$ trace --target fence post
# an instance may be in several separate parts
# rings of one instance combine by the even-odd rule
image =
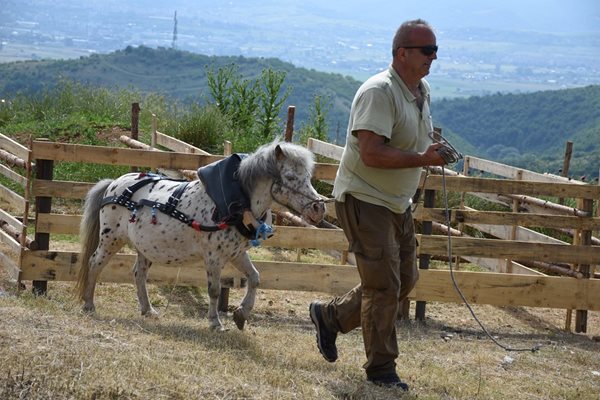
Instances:
[[[48,160],[36,159],[36,179],[45,180],[53,180],[53,170],[54,160]],[[36,196],[36,221],[38,221],[38,215],[41,213],[50,213],[51,211],[52,198],[45,196]],[[38,250],[49,250],[50,233],[38,233],[36,229],[35,240]],[[45,295],[47,291],[47,281],[35,280],[32,283],[32,290],[35,295]]]
[[[513,224],[511,228],[510,237],[509,235],[510,240],[517,240],[518,236],[518,231],[519,225]],[[506,259],[505,270],[504,272],[511,274],[513,273],[513,259]],[[514,198],[512,204],[512,210],[515,214],[519,212],[520,205],[520,201],[518,198]],[[519,169],[516,173],[515,180],[519,181],[523,180],[523,170]]]
[[[572,154],[573,142],[569,141],[566,142],[566,143],[564,159],[563,160],[563,166],[561,172],[561,176],[566,177],[568,177],[569,170],[570,166],[570,162]],[[558,200],[558,204],[563,204],[564,206],[565,199],[563,198],[559,198]]]
[[[575,333],[587,333],[587,322],[588,310],[576,310],[575,327]],[[584,246],[590,246],[592,243],[592,230],[582,230],[581,233],[581,237],[580,244]],[[590,217],[594,216],[593,215],[593,199],[583,199],[582,203],[582,207],[583,211],[587,212]],[[579,266],[578,270],[584,275],[583,279],[590,279],[590,264],[583,264]]]
[[[140,108],[139,103],[135,102],[136,103],[132,103],[131,110],[131,138],[137,141],[139,138],[139,116]],[[131,172],[137,172],[139,169],[135,166],[131,166]]]
[[[157,125],[158,123],[156,115],[153,112],[152,117],[152,123],[151,130],[152,128],[151,139],[151,146],[154,150],[155,149],[157,145]]]
[[[428,189],[424,191],[424,195],[423,206],[427,208],[433,208],[435,204],[435,190]],[[416,301],[415,320],[423,321],[425,320],[426,302],[424,301]],[[419,254],[419,269],[429,269],[431,255],[427,254]],[[422,235],[432,235],[432,221],[423,221],[422,226]]]
[[[424,192],[423,206],[427,208],[433,208],[435,205],[435,191],[430,189],[425,189]],[[415,315],[415,319],[422,322],[425,320],[426,302],[424,301],[417,301],[416,304]],[[419,259],[419,269],[429,269],[431,255],[427,254],[420,254]],[[423,221],[422,226],[422,235],[432,235],[432,221]],[[434,137],[439,140],[442,134],[442,129],[438,127],[434,127]],[[447,229],[451,229],[449,225]]]
[[[285,141],[288,142],[292,142],[293,135],[294,129],[295,107],[296,106],[288,106],[287,122],[286,126],[285,137]]]

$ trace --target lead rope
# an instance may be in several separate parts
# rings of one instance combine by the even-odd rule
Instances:
[[[510,347],[501,343],[491,335],[477,316],[456,282],[454,274],[452,258],[452,238],[450,230],[450,218],[449,213],[448,198],[446,188],[445,169],[442,165],[442,185],[445,213],[445,222],[447,227],[448,237],[448,253],[447,255],[449,262],[448,261],[450,271],[451,279],[455,289],[470,312],[475,321],[477,322],[483,331],[488,337],[491,340],[498,346],[506,351],[515,352],[526,352],[530,351],[534,353],[540,349],[541,345],[540,343],[530,348],[516,348]]]
[[[252,240],[250,240],[251,245],[255,247],[259,246],[260,244],[260,239],[264,240],[263,241],[267,239],[268,235],[273,233],[273,229],[271,225],[266,224],[265,222],[259,221],[260,223],[259,227],[256,230],[255,234],[255,238]]]

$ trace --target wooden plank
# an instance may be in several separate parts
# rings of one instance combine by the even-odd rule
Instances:
[[[348,250],[348,242],[342,230],[332,229],[316,229],[300,227],[282,226],[276,226],[274,235],[262,243],[264,246],[290,248],[307,248],[337,250]]]
[[[11,138],[5,135],[0,133],[0,148],[1,148],[26,161],[29,159],[29,149],[26,147],[15,141]]]
[[[79,253],[75,252],[53,251],[24,251],[21,266],[23,280],[73,281],[77,279],[78,266],[77,262]],[[102,274],[103,280],[111,282],[133,282],[132,269],[135,259],[134,255],[117,254],[109,263]],[[125,280],[125,276],[129,276],[129,280]]]
[[[11,180],[23,186],[27,185],[27,179],[21,175],[13,171],[13,170],[2,164],[0,164],[0,174],[1,174]]]
[[[11,248],[9,249],[17,254],[19,254],[21,250],[21,244],[6,232],[4,230],[0,230],[0,243],[2,243],[10,247]]]
[[[480,231],[488,234],[496,238],[502,239],[515,240],[530,242],[549,243],[563,245],[568,245],[569,243],[529,229],[518,226],[515,227],[507,226],[475,224],[470,226]]]
[[[551,202],[544,202],[541,204],[536,204],[529,202],[532,200],[536,200],[540,203],[540,200],[534,197],[526,197],[524,200],[521,195],[521,201],[520,208],[530,213],[537,214],[568,215],[578,216],[582,212],[575,208],[565,206]],[[469,193],[469,194],[488,201],[505,206],[510,207],[514,200],[513,195],[507,195],[487,193]]]
[[[489,258],[508,258],[515,259],[575,263],[598,264],[600,260],[600,247],[591,246],[585,249],[579,249],[568,245],[554,244],[532,243],[525,241],[511,241],[496,239],[490,239],[458,237],[452,239],[452,249],[454,255]],[[275,232],[274,236],[261,243],[264,247],[307,248],[338,250],[347,250],[348,244],[342,230],[305,228],[301,227],[275,226]],[[72,215],[47,214],[39,215],[38,228],[41,232],[78,234],[80,216]],[[435,255],[447,255],[447,237],[443,235],[418,235],[420,245],[419,252]]]
[[[87,192],[96,184],[94,183],[64,181],[39,179],[32,179],[32,196],[42,196],[63,198],[68,199],[84,199]]]
[[[24,198],[18,194],[4,186],[0,184],[0,201],[4,201],[12,207],[13,207],[17,210],[25,210],[26,202]]]
[[[333,229],[321,229],[285,226],[274,226],[275,234],[261,244],[266,247],[305,248],[344,250],[348,249],[348,243],[342,231]],[[36,223],[36,231],[42,233],[78,234],[81,215],[49,214],[39,214]]]
[[[454,273],[457,284],[469,302],[473,304],[487,304],[499,306],[519,306],[553,308],[565,309],[600,310],[600,280],[578,279],[564,277],[536,276],[490,273],[461,272]],[[462,302],[452,283],[449,271],[429,270],[420,272],[420,278],[411,296],[417,300],[452,302],[460,303]]]
[[[22,222],[7,212],[1,209],[0,210],[0,220],[7,222],[10,225],[17,230],[22,230],[24,226]]]
[[[153,169],[163,168],[168,169],[189,169],[194,170],[201,166],[220,160],[225,157],[218,155],[205,155],[174,152],[159,152],[151,150],[128,149],[102,146],[80,145],[40,141],[34,141],[32,148],[34,158],[62,161],[119,165],[134,165],[146,167]],[[338,164],[316,163],[313,179],[331,180],[335,179]]]
[[[359,278],[355,268],[350,266],[291,263],[280,263],[264,261],[256,261],[255,265],[261,272],[261,288],[268,289],[291,290],[304,290],[341,293],[357,284]],[[79,253],[65,252],[28,251],[24,255],[22,280],[36,280],[76,281],[78,269],[77,258]],[[206,286],[206,276],[202,261],[194,265],[167,266],[154,263],[150,269],[148,281],[154,283],[200,286]],[[105,282],[128,283],[133,283],[132,267],[135,260],[135,255],[118,254],[111,259],[100,275],[100,280]],[[243,275],[233,267],[227,264],[222,273],[222,278],[233,278],[239,280]]]
[[[472,210],[450,209],[449,216],[451,221],[469,224],[504,225],[518,225],[532,227],[543,227],[560,229],[565,228],[592,230],[600,230],[600,218],[596,217],[592,218],[572,216],[562,216],[543,213],[537,214],[506,212],[499,212]],[[429,208],[419,207],[415,214],[415,218],[419,220],[429,220],[437,222],[445,222],[445,209],[441,208]]]
[[[565,242],[554,238],[521,226],[514,224],[512,226],[508,225],[499,225],[477,224],[467,224],[470,226],[481,231],[497,238],[533,242],[560,244],[568,244]],[[466,207],[466,211],[474,211],[476,210]],[[513,266],[513,262],[506,260],[511,263],[507,266]],[[513,271],[509,269],[508,272]],[[516,210],[515,213],[519,213]]]
[[[320,155],[339,161],[341,160],[344,148],[336,145],[313,138],[308,138],[307,148],[314,153]]]
[[[518,174],[522,174],[522,179],[529,181],[549,182],[558,183],[570,183],[582,185],[587,183],[553,174],[542,174],[496,162],[471,156],[469,156],[464,158],[469,160],[469,168],[512,179],[516,179]]]
[[[532,276],[456,271],[455,275],[456,281],[468,300],[474,304],[490,304],[500,306],[518,306],[600,310],[600,280],[577,279],[560,277]],[[355,286],[360,280],[355,267],[323,264],[284,263],[261,261],[254,261],[256,266],[261,274],[261,289],[314,291],[328,293],[341,294]],[[22,280],[41,279],[75,281],[77,273],[77,253],[36,251],[24,253]],[[461,302],[460,298],[456,292],[452,283],[449,271],[435,270],[421,270],[419,280],[411,295],[412,299],[423,301]],[[170,267],[153,264],[149,274],[149,281],[154,283],[204,286],[206,281],[200,262],[198,266],[186,266]],[[131,268],[135,256],[127,255],[117,255],[101,273],[100,280],[107,282],[133,282]],[[228,266],[223,271],[222,277],[240,277],[239,272]]]
[[[527,260],[559,263],[600,264],[600,246],[576,246],[541,243],[534,243],[523,241],[512,241],[497,239],[486,239],[462,237],[452,237],[452,255],[467,255],[488,258],[505,258],[517,260]],[[419,242],[418,252],[433,255],[447,255],[448,241],[447,236],[435,235],[416,235]]]
[[[468,192],[493,193],[513,194],[537,196],[549,196],[571,198],[578,198],[595,199],[600,197],[600,185],[581,185],[570,183],[556,183],[521,181],[516,181],[504,179],[498,179],[480,178],[461,176],[445,176],[447,191]],[[436,175],[430,175],[425,183],[425,189],[443,190],[442,176]]]
[[[5,271],[9,274],[10,278],[20,282],[20,277],[21,271],[18,266],[16,262],[10,257],[4,253],[0,252],[0,268],[4,268]]]
[[[487,269],[492,272],[505,273],[507,272],[507,259],[496,259],[476,257],[463,256],[461,257],[465,259],[470,263],[475,264]],[[538,275],[545,276],[546,274],[533,269],[527,267],[521,264],[511,260],[509,265],[512,269],[512,274],[525,275]],[[457,271],[460,268],[456,268]]]
[[[153,169],[161,168],[172,169],[195,169],[223,158],[223,156],[215,156],[169,152],[160,152],[149,150],[132,149],[103,146],[82,145],[41,141],[34,141],[32,146],[33,158],[38,159],[50,159],[48,160],[104,164],[147,167]]]
[[[39,233],[64,234],[79,234],[79,228],[81,220],[81,215],[53,214],[41,213],[37,215],[36,226],[36,232]]]
[[[157,144],[162,146],[170,150],[177,152],[193,154],[209,155],[211,154],[197,147],[191,145],[178,139],[172,137],[158,131],[157,130],[156,135]]]
[[[338,164],[328,163],[316,163],[312,178],[322,180],[328,180],[333,181],[337,175]]]

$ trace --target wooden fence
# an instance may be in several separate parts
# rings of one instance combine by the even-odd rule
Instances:
[[[451,256],[486,266],[491,272],[456,271],[455,278],[470,303],[509,306],[544,307],[577,310],[575,328],[579,333],[587,330],[587,310],[600,310],[600,280],[594,278],[594,266],[600,263],[600,248],[592,243],[591,231],[600,230],[600,218],[594,217],[592,211],[593,201],[600,198],[600,186],[568,182],[551,182],[521,173],[522,180],[470,176],[447,172],[445,176],[431,174],[421,183],[427,198],[444,187],[448,192],[471,193],[501,201],[507,196],[516,204],[513,212],[488,212],[468,209],[463,205],[450,209],[451,220],[462,228],[467,227],[486,233],[485,237],[469,237],[460,230],[451,242]],[[54,180],[52,170],[55,163],[74,162],[132,166],[180,171],[192,170],[224,157],[210,154],[154,130],[153,144],[172,151],[149,149],[146,145],[124,138],[132,148],[102,147],[32,140],[28,149],[0,134],[0,147],[24,161],[25,177],[3,167],[0,172],[25,186],[25,196],[21,196],[4,186],[0,186],[0,220],[22,233],[19,237],[0,230],[0,240],[3,245],[0,260],[5,269],[18,281],[33,281],[34,289],[43,290],[47,281],[75,281],[78,269],[78,253],[50,249],[50,234],[77,234],[81,216],[52,213],[52,198],[82,199],[93,183]],[[350,265],[316,264],[297,262],[275,262],[256,260],[256,265],[261,274],[261,289],[314,291],[340,294],[359,283],[357,269]],[[264,242],[263,246],[346,251],[348,245],[342,230],[277,226],[275,235]],[[461,302],[447,270],[422,269],[419,282],[409,297],[423,306],[426,301]],[[148,281],[155,283],[199,286],[205,284],[205,274],[200,264],[179,266],[152,265]],[[523,212],[519,204],[539,196],[579,199],[581,208],[570,208],[569,216],[555,213]],[[314,175],[318,180],[333,181],[342,149],[328,143],[310,140],[308,146],[314,153],[331,158],[331,163],[317,163]],[[425,267],[430,256],[447,256],[449,240],[446,234],[418,234],[421,267]],[[132,283],[131,268],[134,262],[134,255],[120,254],[113,258],[99,278],[104,281]],[[525,231],[523,226],[548,227],[575,231],[574,244],[556,241]],[[430,205],[418,208],[415,218],[438,229],[445,223],[445,211]],[[537,264],[569,269],[574,277],[548,276],[532,268]],[[223,272],[223,281],[230,287],[241,287],[243,277],[229,265]],[[35,198],[34,240],[26,238],[30,196]],[[496,164],[467,156],[465,164],[480,170]],[[28,176],[35,161],[35,179]],[[505,237],[498,233],[498,226],[504,227]]]

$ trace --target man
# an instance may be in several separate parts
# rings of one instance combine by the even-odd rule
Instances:
[[[355,253],[361,284],[349,292],[326,303],[316,301],[310,304],[310,315],[317,331],[317,343],[321,353],[327,361],[334,362],[337,358],[336,340],[338,332],[346,333],[361,325],[367,361],[364,366],[368,380],[378,385],[396,387],[408,391],[408,385],[401,381],[395,370],[395,360],[398,356],[395,324],[400,301],[406,298],[418,279],[416,260],[416,241],[411,210],[412,198],[418,187],[422,167],[444,165],[445,161],[438,152],[442,145],[430,143],[429,133],[432,129],[429,86],[424,79],[437,55],[436,37],[431,26],[421,19],[404,22],[398,29],[393,40],[392,51],[393,59],[390,68],[370,78],[359,88],[352,103],[345,147],[334,185],[337,216],[349,242],[349,251]]]

